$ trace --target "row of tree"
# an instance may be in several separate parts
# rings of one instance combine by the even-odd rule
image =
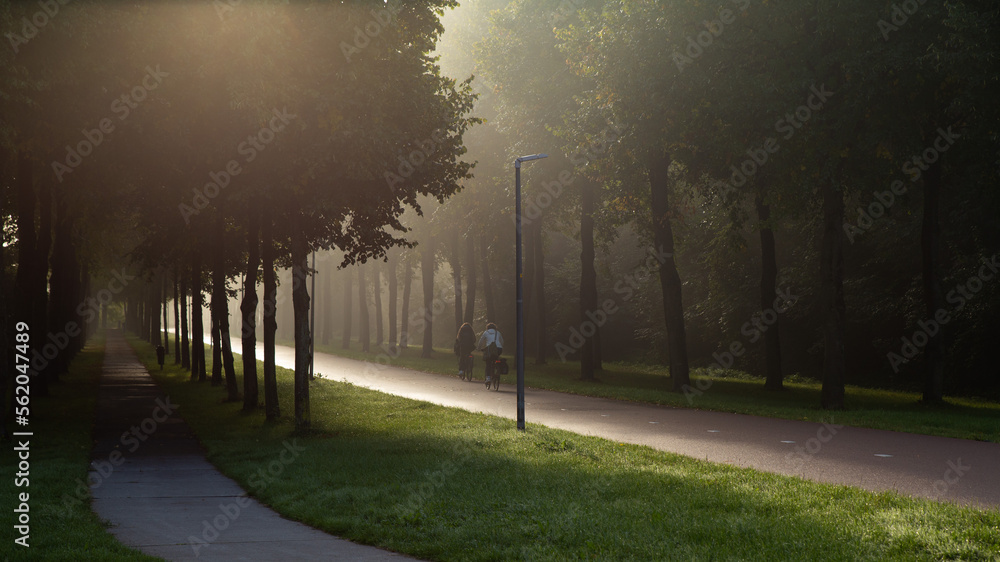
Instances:
[[[716,4],[596,0],[521,2],[470,0],[448,18],[441,63],[454,75],[477,74],[478,112],[488,123],[467,135],[470,155],[481,163],[467,190],[439,210],[441,229],[458,222],[474,230],[509,229],[508,214],[495,212],[511,200],[509,163],[517,155],[548,151],[553,158],[525,169],[529,199],[539,211],[529,225],[528,261],[538,277],[559,274],[554,282],[539,281],[536,305],[542,315],[528,325],[544,354],[599,312],[609,297],[617,300],[623,262],[615,254],[623,237],[666,257],[659,269],[659,292],[631,302],[626,332],[664,352],[675,391],[690,390],[689,364],[728,367],[759,338],[758,361],[741,366],[767,377],[767,388],[780,390],[787,367],[822,378],[824,408],[843,408],[845,382],[902,385],[919,378],[925,402],[941,401],[947,381],[951,392],[995,394],[1000,378],[988,351],[997,326],[1000,290],[975,278],[998,244],[994,182],[1000,158],[996,128],[997,73],[995,64],[999,11],[995,4],[980,0],[936,4],[809,1],[780,6],[736,0]],[[598,328],[580,349],[581,376],[591,378],[602,355]],[[577,240],[576,281],[561,270],[566,236]],[[581,313],[550,330],[543,316],[572,303]],[[792,286],[794,308],[774,306]],[[560,300],[546,307],[545,290]]]
[[[1000,378],[988,351],[999,326],[1000,290],[974,275],[1000,241],[995,190],[988,189],[1000,161],[995,123],[997,6],[983,0],[957,0],[946,5],[801,2],[791,7],[734,0],[713,5],[622,0],[468,1],[445,15],[457,2],[369,2],[218,6],[66,5],[37,34],[0,55],[3,72],[0,126],[4,247],[0,253],[7,315],[32,319],[33,341],[44,342],[73,324],[91,326],[88,303],[125,302],[129,326],[153,339],[170,300],[190,325],[192,375],[205,380],[201,327],[201,298],[208,295],[214,381],[239,400],[231,357],[227,300],[238,297],[244,358],[253,359],[257,333],[264,341],[265,410],[279,416],[272,386],[279,310],[296,346],[296,421],[308,425],[308,253],[329,250],[347,271],[320,273],[321,318],[334,310],[334,287],[321,280],[339,278],[342,347],[357,333],[363,349],[371,346],[367,298],[373,299],[377,346],[380,323],[387,322],[389,346],[413,337],[412,307],[423,328],[423,352],[449,341],[461,321],[513,323],[512,159],[520,155],[547,151],[551,158],[525,167],[525,273],[528,351],[540,364],[555,356],[579,359],[582,378],[595,378],[605,358],[666,361],[674,390],[691,392],[690,366],[737,367],[766,376],[768,389],[781,389],[786,372],[812,373],[823,380],[823,408],[842,408],[845,383],[896,384],[919,380],[926,401],[940,401],[945,392],[996,393]],[[32,6],[0,3],[0,24],[12,30],[34,15]],[[247,363],[242,395],[247,409],[258,405],[256,363]],[[278,271],[287,268],[291,308],[278,297]],[[390,250],[388,267],[355,267]],[[410,289],[418,270],[423,299],[418,311]],[[80,348],[84,335],[67,336],[66,349]],[[40,385],[61,370],[52,363]]]
[[[263,310],[265,406],[269,419],[278,415],[273,386],[277,268],[291,267],[296,349],[295,416],[297,426],[309,426],[307,257],[312,250],[338,248],[346,265],[382,257],[389,247],[409,245],[400,218],[406,207],[421,212],[421,201],[444,201],[470,173],[471,164],[461,161],[463,132],[477,120],[468,116],[474,98],[468,86],[442,75],[429,53],[442,29],[438,16],[455,1],[278,4],[248,3],[217,11],[218,5],[131,5],[84,3],[62,6],[43,31],[12,52],[3,52],[3,99],[4,199],[17,202],[17,212],[3,211],[17,226],[4,228],[5,247],[17,250],[14,317],[35,319],[44,313],[73,315],[84,298],[80,279],[107,278],[127,259],[139,278],[113,297],[126,302],[129,326],[150,336],[156,331],[162,281],[177,287],[177,303],[192,295],[192,376],[205,379],[199,301],[210,296],[213,381],[226,384],[229,400],[239,399],[229,350],[228,281],[243,276],[243,309],[246,407],[255,407],[254,319],[259,305]],[[0,20],[8,28],[33,15],[35,5],[3,3]],[[32,340],[42,342],[53,326],[32,321]],[[263,281],[263,303],[257,303],[255,285]]]

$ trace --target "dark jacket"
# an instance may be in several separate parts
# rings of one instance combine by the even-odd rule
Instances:
[[[471,354],[475,350],[476,344],[476,338],[475,333],[471,326],[465,325],[460,330],[456,338],[455,349],[456,355],[463,356]]]

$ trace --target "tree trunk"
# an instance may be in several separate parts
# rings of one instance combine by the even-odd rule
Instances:
[[[222,347],[222,355],[228,402],[236,402],[240,400],[238,382],[236,378],[231,338],[229,307],[225,305],[221,311],[220,322],[220,336]],[[228,300],[223,302],[228,305]]]
[[[180,312],[181,334],[181,364],[183,369],[192,369],[192,364],[190,354],[188,314],[187,307],[188,277],[185,272],[180,273]]]
[[[228,316],[226,308],[228,303],[225,288],[224,255],[222,217],[217,213],[214,226],[214,234],[212,274],[212,285],[210,311],[212,328],[212,347],[213,367],[211,381],[212,386],[222,385],[223,381],[222,334],[222,317]]]
[[[388,304],[388,320],[389,324],[388,347],[390,351],[394,351],[396,347],[397,337],[397,310],[398,290],[397,273],[396,269],[397,263],[396,259],[392,258],[387,264],[388,286],[389,295]]]
[[[79,270],[76,264],[73,237],[73,219],[71,215],[70,204],[63,193],[59,193],[55,205],[56,214],[54,224],[55,237],[52,243],[51,272],[49,279],[48,312],[47,322],[50,332],[60,332],[69,320],[72,309],[75,308],[74,277],[78,280]],[[68,341],[65,341],[58,354],[48,366],[49,380],[55,380],[59,374],[66,370],[71,352]],[[45,259],[45,248],[40,247],[46,243],[46,235],[42,233],[39,237],[37,252]],[[44,275],[48,271],[44,268],[36,273],[42,278],[35,283],[40,292],[44,292]],[[145,339],[149,339],[148,317],[147,323],[138,334]],[[35,298],[36,306],[47,304],[43,295]],[[151,293],[147,292],[144,305],[147,310],[151,308],[149,300]]]
[[[334,286],[333,281],[335,268],[329,266],[323,277],[323,298],[322,302],[323,306],[320,309],[323,320],[323,329],[321,341],[322,345],[326,346],[330,344],[333,330],[334,314],[334,305],[333,301],[334,295]]]
[[[544,267],[544,251],[543,228],[541,217],[533,226],[535,242],[534,254],[535,266],[535,278],[536,326],[537,333],[536,337],[537,345],[535,363],[539,365],[546,364],[548,347],[547,340],[547,309],[544,286],[545,282]]]
[[[216,301],[216,295],[213,282],[213,287],[209,309],[210,309],[211,336],[212,346],[213,368],[211,379],[211,386],[221,386],[223,382],[222,371],[223,361],[222,361],[220,313]]]
[[[475,313],[475,303],[477,288],[477,276],[475,264],[475,247],[474,236],[467,234],[466,237],[466,304],[464,312],[464,321],[474,326]]]
[[[310,427],[309,376],[311,335],[309,325],[309,308],[310,297],[307,290],[308,265],[307,260],[309,250],[304,231],[296,227],[292,239],[292,256],[294,330],[295,352],[294,385],[294,409],[295,425],[298,430]]]
[[[759,224],[759,234],[761,246],[761,264],[760,303],[762,311],[773,308],[777,290],[776,286],[778,270],[776,262],[776,253],[774,233],[770,223],[770,207],[765,201],[765,186],[760,186],[756,194],[755,203]],[[779,327],[781,323],[779,315],[776,310],[774,323],[767,330],[764,334],[766,369],[766,375],[765,390],[783,390],[783,377],[781,361],[781,352]]]
[[[485,234],[481,236],[481,255],[480,260],[482,265],[483,281],[484,297],[487,319],[487,323],[496,321],[497,319],[492,283],[490,275],[489,256],[488,246],[486,242]]]
[[[366,352],[370,351],[370,312],[368,302],[368,288],[365,276],[365,264],[358,264],[358,281],[359,315],[360,342],[362,351]]]
[[[92,320],[85,319],[79,308],[80,303],[87,302],[87,298],[91,293],[91,282],[89,265],[85,263],[79,265],[80,275],[75,305],[72,309],[74,319],[81,328],[75,337],[76,344],[74,347],[74,355],[85,347],[86,342],[93,331],[93,327],[89,325]]]
[[[589,321],[588,312],[597,311],[597,282],[595,264],[594,229],[594,222],[595,186],[591,181],[584,179],[581,188],[581,271],[580,294],[580,311],[581,325]],[[595,376],[595,340],[592,336],[584,338],[582,347],[580,351],[581,365],[581,380],[593,380]]]
[[[34,188],[31,161],[27,153],[23,151],[18,151],[16,186],[17,203],[18,207],[17,226],[18,250],[18,264],[15,282],[17,297],[11,301],[17,303],[15,314],[19,321],[28,322],[33,321],[35,292],[32,287],[33,275],[36,267],[35,262],[39,260],[48,261],[38,254],[35,226],[36,196]]]
[[[384,333],[383,316],[381,292],[381,284],[380,265],[377,263],[373,265],[373,291],[375,310],[376,332],[376,347],[381,347],[384,342]]]
[[[26,322],[29,326],[30,341],[42,343],[43,347],[47,330],[38,319],[46,317],[43,303],[38,302],[38,292],[36,270],[43,267],[48,270],[48,258],[39,253],[35,228],[35,218],[37,198],[34,187],[32,162],[29,153],[19,149],[17,156],[17,166],[15,186],[17,195],[18,214],[17,218],[18,264],[15,282],[16,298],[12,300],[15,304],[15,322]],[[48,394],[46,377],[43,369],[31,376],[29,391],[33,396],[43,396]],[[5,341],[2,345],[9,345]],[[3,371],[7,371],[5,364]]]
[[[433,355],[433,314],[434,292],[434,271],[435,265],[434,242],[432,238],[426,241],[421,252],[421,267],[424,302],[423,303],[423,338],[422,357],[430,359]]]
[[[266,211],[262,216],[261,247],[264,300],[263,305],[263,337],[264,347],[263,372],[266,421],[276,421],[280,416],[276,378],[275,349],[277,290],[277,281],[274,267],[275,253],[272,225],[272,219]]]
[[[225,265],[226,248],[225,243],[225,220],[221,213],[217,213],[215,224],[215,261],[213,275],[213,289],[212,306],[216,327],[212,340],[217,343],[219,349],[213,349],[213,360],[220,361],[218,368],[213,362],[213,385],[221,384],[223,372],[227,393],[227,402],[235,402],[239,400],[238,383],[236,379],[231,343],[228,296]]]
[[[682,288],[674,257],[674,241],[670,217],[671,211],[669,200],[670,181],[669,176],[670,159],[665,153],[653,156],[649,171],[651,194],[652,219],[657,260],[660,261],[660,280],[668,345],[670,375],[672,380],[672,391],[683,392],[690,384],[682,294]]]
[[[179,279],[178,268],[175,262],[174,266],[172,287],[173,291],[174,333],[175,338],[174,349],[174,364],[181,364],[181,360],[180,313],[179,309],[180,305],[179,300]]]
[[[203,313],[203,290],[201,282],[202,278],[202,270],[200,253],[195,252],[193,262],[191,276],[192,304],[192,363],[191,378],[204,383],[207,379],[203,328],[204,330]]]
[[[163,317],[163,337],[165,356],[170,353],[168,322],[168,311],[167,276],[165,272],[161,278],[161,293]]]
[[[56,256],[53,247],[53,207],[52,176],[45,174],[39,183],[38,203],[39,225],[35,250],[37,255],[32,265],[32,286],[34,293],[31,302],[35,309],[34,318],[31,323],[31,330],[41,335],[62,330],[66,326],[54,322],[65,319],[63,312],[66,306],[76,308],[73,303],[57,300],[55,295],[50,295],[47,286],[49,275],[51,253],[53,275],[56,275]],[[60,350],[61,358],[57,357],[53,364],[47,364],[40,374],[44,381],[57,381],[63,369],[68,366],[65,362],[66,350]],[[66,207],[64,203],[60,215],[61,219],[68,220]],[[64,275],[64,264],[59,264],[60,276]],[[72,243],[69,238],[65,238],[60,244]],[[61,236],[67,236],[68,223]],[[65,252],[60,252],[60,257],[64,257]]]
[[[844,205],[842,188],[839,184],[839,169],[835,178],[824,182],[822,188],[823,232],[821,250],[821,282],[822,306],[825,314],[824,329],[824,370],[821,394],[821,408],[831,410],[844,409],[845,379],[845,356],[844,347],[846,315],[843,287],[843,241]]]
[[[160,274],[156,273],[149,287],[149,291],[151,315],[150,336],[154,346],[162,345],[162,331],[160,326],[161,312],[161,302],[162,280]]]
[[[924,177],[924,202],[921,237],[923,299],[927,319],[933,319],[944,306],[944,301],[940,275],[940,261],[941,249],[939,215],[942,178],[941,163],[939,159],[930,165]],[[926,361],[925,382],[923,392],[923,401],[929,403],[942,403],[944,391],[944,365],[942,333],[929,336],[925,352]]]
[[[400,321],[400,335],[399,346],[405,350],[408,346],[410,297],[412,286],[412,270],[408,260],[404,260],[402,264],[403,270],[403,291]]]
[[[350,349],[351,335],[353,321],[352,314],[353,309],[352,288],[353,273],[348,268],[344,272],[344,282],[343,305],[344,310],[343,315],[342,344],[342,349]]]
[[[452,272],[454,291],[454,304],[455,332],[457,333],[463,322],[463,308],[461,276],[460,249],[460,236],[458,230],[454,229],[452,240],[450,258],[449,260]]]
[[[256,290],[260,259],[260,227],[258,214],[251,211],[246,227],[247,260],[244,276],[243,298],[240,306],[242,321],[241,335],[244,391],[243,404],[243,411],[253,411],[258,407],[259,395],[256,356],[256,319],[258,300]]]

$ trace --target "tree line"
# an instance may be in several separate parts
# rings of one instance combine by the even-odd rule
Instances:
[[[37,33],[0,52],[3,248],[4,317],[30,319],[33,340],[59,351],[39,369],[38,387],[55,380],[87,332],[97,310],[121,305],[129,328],[157,340],[171,306],[182,344],[173,357],[250,409],[258,407],[255,338],[264,340],[264,408],[270,420],[278,417],[273,348],[278,337],[295,341],[296,423],[308,426],[308,342],[410,345],[416,317],[424,355],[447,343],[461,322],[497,321],[513,330],[512,160],[519,155],[548,151],[550,159],[524,167],[526,345],[535,363],[578,359],[582,379],[595,379],[608,359],[667,363],[674,391],[692,391],[691,369],[744,370],[765,378],[767,389],[780,390],[789,371],[822,379],[824,408],[843,408],[846,383],[919,388],[926,402],[939,402],[949,392],[995,396],[1000,382],[989,351],[1000,293],[991,281],[998,233],[996,191],[988,188],[1000,161],[995,128],[997,7],[983,0],[933,4],[806,1],[788,7],[742,0],[712,4],[595,0],[520,2],[488,0],[443,1],[326,3],[181,6],[83,3],[63,6]],[[329,256],[319,275],[320,333],[308,332],[310,254]],[[237,299],[245,384],[238,389],[233,371],[229,301]],[[1,3],[0,26],[16,30],[37,11],[29,5]],[[202,303],[208,305],[213,373],[205,373]],[[292,299],[279,299],[279,274]]]

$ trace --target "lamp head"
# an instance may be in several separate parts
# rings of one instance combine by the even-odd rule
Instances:
[[[535,154],[526,156],[522,156],[515,159],[515,168],[520,168],[522,162],[524,162],[546,158],[549,156],[543,153],[538,153],[540,154]]]

